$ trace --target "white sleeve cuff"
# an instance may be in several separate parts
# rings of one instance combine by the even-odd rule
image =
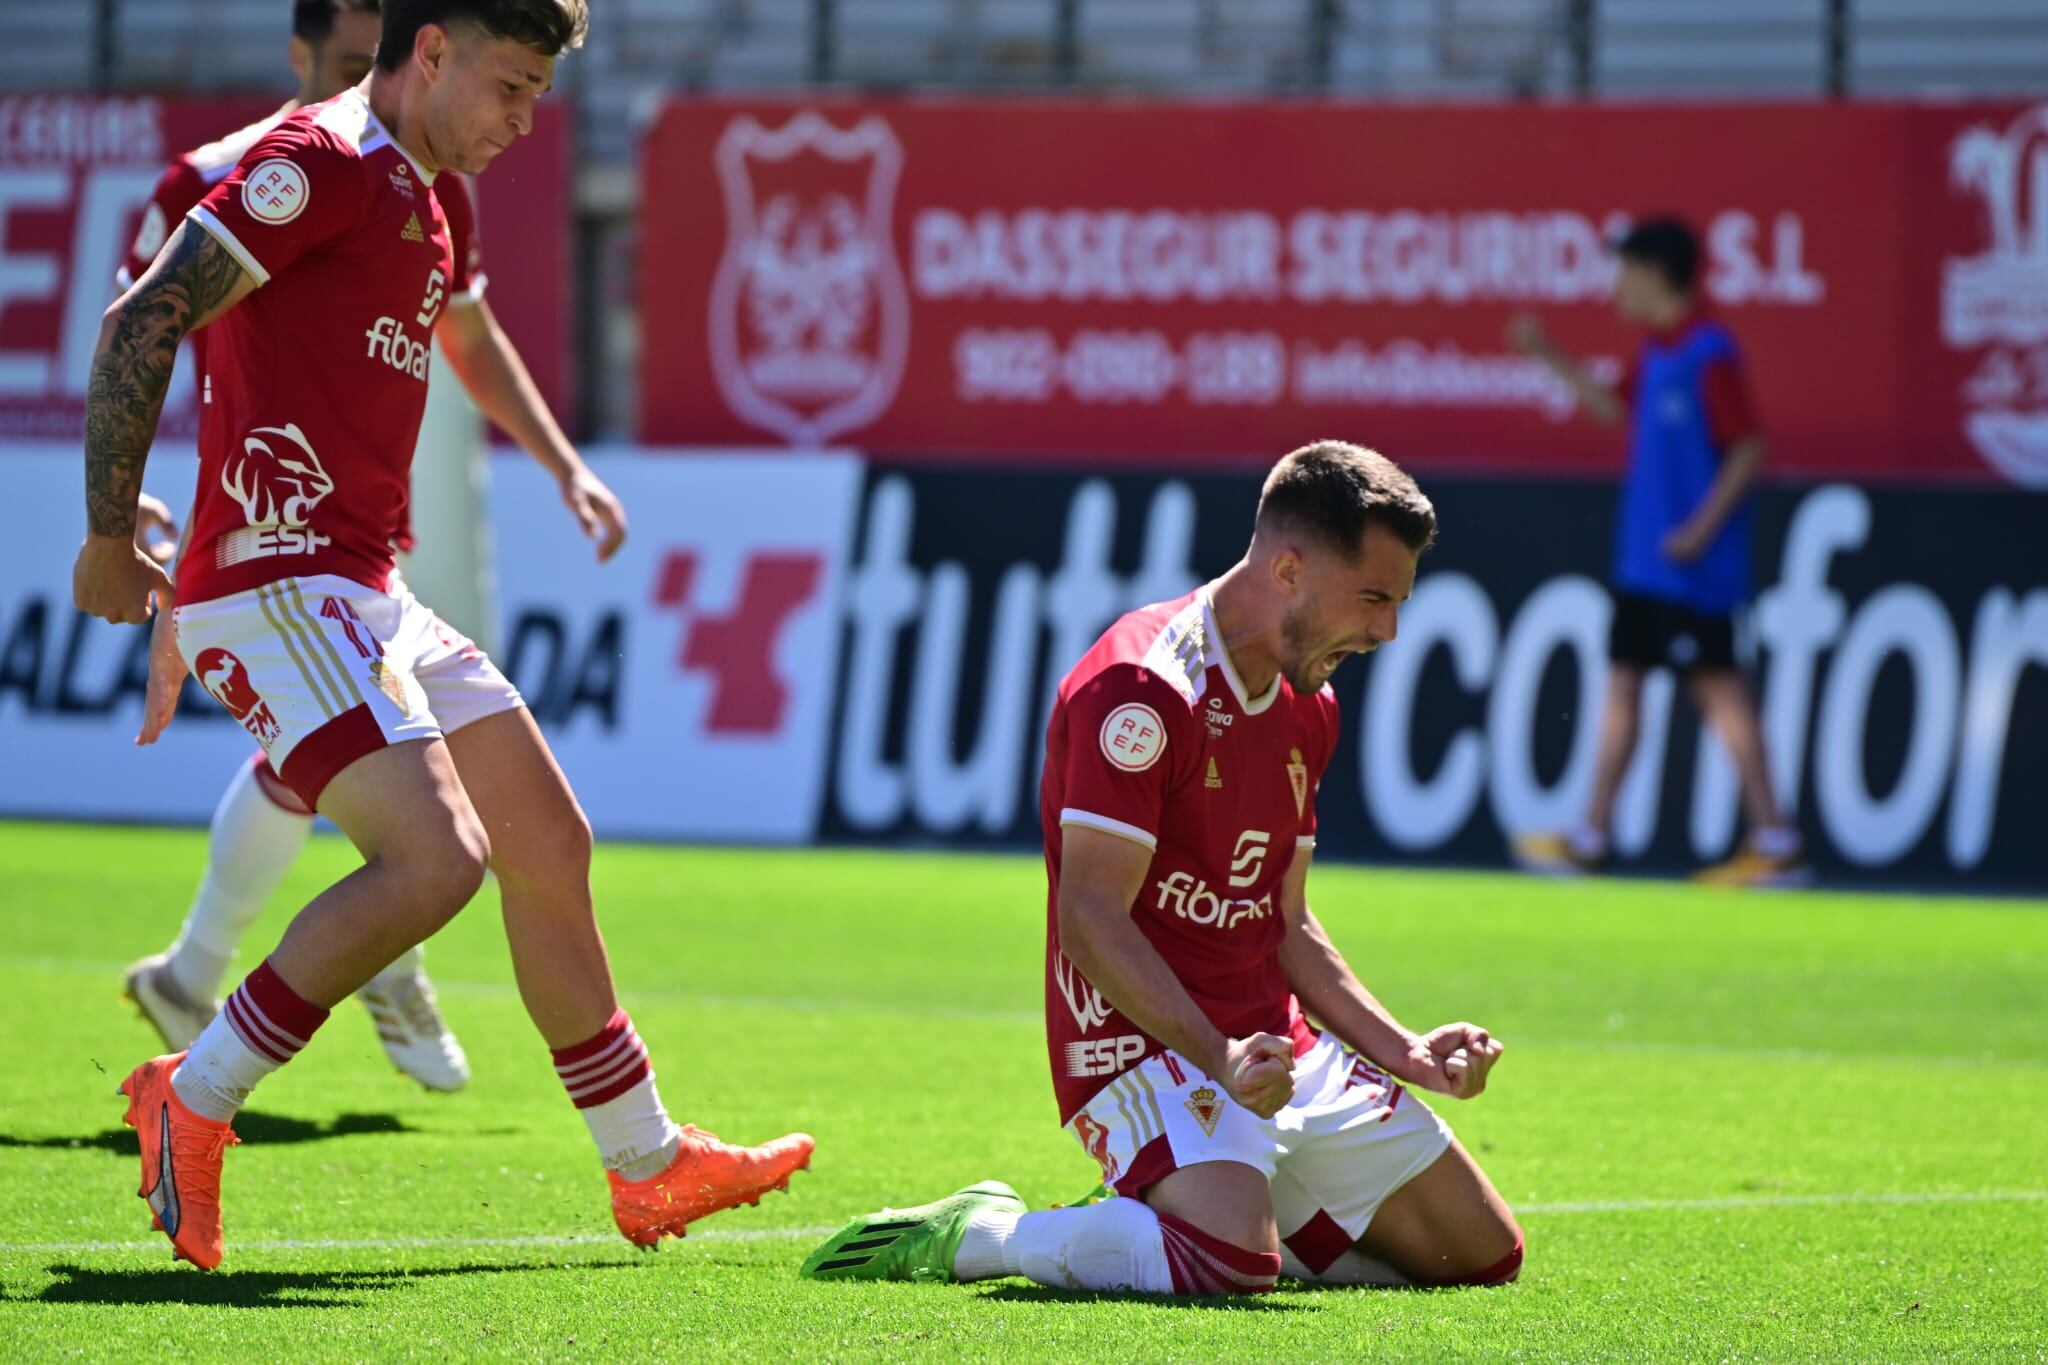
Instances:
[[[194,207],[188,214],[189,219],[199,224],[215,238],[237,261],[259,286],[269,283],[269,273],[216,215],[202,205]]]
[[[1105,816],[1074,808],[1066,808],[1061,811],[1060,820],[1061,825],[1075,825],[1098,830],[1138,843],[1148,850],[1156,851],[1157,841],[1153,834],[1134,825]]]
[[[482,301],[488,280],[486,275],[480,273],[473,277],[469,286],[463,291],[454,295],[451,300],[451,305],[456,306],[474,305]]]
[[[1316,845],[1316,839],[1313,834],[1298,836],[1296,842],[1297,849],[1313,849]]]

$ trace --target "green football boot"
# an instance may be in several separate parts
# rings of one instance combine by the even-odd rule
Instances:
[[[998,1210],[1021,1214],[1027,1209],[1013,1188],[1001,1181],[985,1181],[926,1205],[902,1210],[888,1209],[855,1219],[821,1245],[804,1262],[799,1276],[812,1279],[903,1280],[925,1282],[951,1282],[955,1256],[970,1219],[979,1211]]]

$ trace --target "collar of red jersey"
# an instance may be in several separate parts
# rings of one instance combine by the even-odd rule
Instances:
[[[352,88],[344,94],[358,101],[362,104],[368,128],[376,137],[380,137],[401,155],[424,184],[432,187],[436,174],[427,170],[419,161],[377,116],[361,90]]]
[[[1258,698],[1251,697],[1232,660],[1214,611],[1213,601],[1205,590],[1197,595],[1201,605],[1203,627],[1206,639],[1213,643],[1214,651],[1212,661],[1220,667],[1242,710],[1249,715],[1261,714],[1272,705],[1279,695],[1281,680],[1277,673],[1267,689]]]

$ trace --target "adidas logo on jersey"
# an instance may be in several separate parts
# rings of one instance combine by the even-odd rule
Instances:
[[[403,240],[414,242],[425,242],[425,237],[416,213],[409,214],[408,222],[400,234]]]

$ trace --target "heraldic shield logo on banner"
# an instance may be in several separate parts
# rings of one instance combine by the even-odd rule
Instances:
[[[716,383],[734,415],[797,446],[819,446],[880,416],[896,396],[908,349],[909,298],[892,237],[894,200],[902,163],[902,148],[886,123],[873,114],[842,130],[808,109],[771,131],[749,116],[735,117],[721,136],[715,153],[729,232],[710,295],[709,338]]]
[[[1943,341],[1951,350],[1983,352],[1962,391],[1965,432],[1981,456],[2015,483],[2048,488],[2048,105],[2040,105],[2017,117],[2005,131],[1979,126],[1965,131],[1950,144],[1949,171],[1952,188],[1982,197],[1989,238],[1981,254],[1945,260],[1942,279],[1941,328]]]

